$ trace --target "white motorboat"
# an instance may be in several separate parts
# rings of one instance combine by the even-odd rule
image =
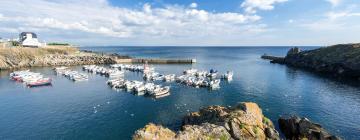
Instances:
[[[233,72],[231,71],[226,71],[228,72],[220,77],[223,79],[229,80],[229,81],[233,79]]]
[[[170,87],[168,86],[164,86],[166,87],[162,87],[154,89],[153,94],[150,95],[156,98],[162,97],[170,95]]]

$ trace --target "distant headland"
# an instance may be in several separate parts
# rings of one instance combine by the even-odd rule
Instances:
[[[310,50],[303,51],[296,47],[290,49],[285,57],[281,57],[264,54],[261,58],[271,60],[270,62],[273,63],[283,64],[294,67],[308,69],[316,72],[329,74],[334,76],[343,77],[356,78],[356,79],[360,78],[360,43],[355,44],[341,44]]]

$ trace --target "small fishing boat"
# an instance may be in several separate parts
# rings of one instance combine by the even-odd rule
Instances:
[[[206,76],[213,79],[217,77],[218,72],[216,70],[210,69],[210,70],[209,74],[208,72]]]
[[[227,73],[221,76],[222,79],[229,80],[229,81],[233,79],[233,72],[231,71],[227,71]]]
[[[183,73],[187,75],[191,75],[195,74],[198,70],[196,69],[190,68],[192,69],[184,70]]]
[[[215,80],[210,81],[209,86],[211,89],[215,89],[220,88],[220,80],[217,79]]]
[[[155,89],[154,88],[153,94],[150,95],[156,98],[162,97],[170,95],[170,87],[168,86],[164,86],[166,87],[160,87],[159,89],[159,87]]]
[[[38,79],[26,82],[26,84],[28,87],[32,87],[41,86],[51,85],[52,80],[50,79],[52,78],[41,78],[39,79]]]
[[[167,82],[172,81],[174,81],[176,76],[174,75],[176,74],[168,74],[170,75],[165,75],[163,78],[163,80]]]

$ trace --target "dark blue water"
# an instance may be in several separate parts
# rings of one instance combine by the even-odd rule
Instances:
[[[249,101],[258,103],[263,108],[263,113],[267,116],[276,124],[280,115],[289,114],[294,114],[306,117],[313,121],[321,124],[332,133],[347,139],[360,139],[360,86],[358,81],[341,81],[302,70],[287,67],[282,65],[272,64],[259,58],[261,54],[265,53],[277,55],[285,55],[288,48],[236,48],[166,47],[102,47],[94,48],[84,48],[87,49],[106,52],[115,52],[125,55],[140,57],[163,58],[196,58],[198,63],[190,65],[155,65],[157,71],[167,74],[173,73],[180,74],[182,70],[192,67],[207,70],[211,68],[217,69],[221,72],[228,70],[234,70],[234,80],[230,83],[221,82],[221,89],[214,91],[193,88],[171,83],[171,95],[160,99],[154,99],[137,96],[121,91],[114,91],[105,84],[106,78],[95,75],[90,75],[90,81],[75,83],[63,77],[54,75],[50,67],[32,68],[33,71],[42,73],[53,78],[53,85],[49,87],[27,88],[20,83],[10,81],[8,75],[9,71],[0,71],[0,139],[130,139],[134,131],[150,122],[161,124],[174,129],[181,125],[182,117],[189,111],[196,111],[200,108],[211,105],[233,105],[238,102]],[[126,79],[141,79],[141,74],[126,72]],[[98,105],[96,114],[93,107]],[[82,67],[72,67],[80,71]]]

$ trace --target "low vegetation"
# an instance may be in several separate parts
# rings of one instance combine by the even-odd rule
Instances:
[[[70,46],[70,44],[66,43],[52,42],[51,43],[47,43],[47,45],[60,46]]]

